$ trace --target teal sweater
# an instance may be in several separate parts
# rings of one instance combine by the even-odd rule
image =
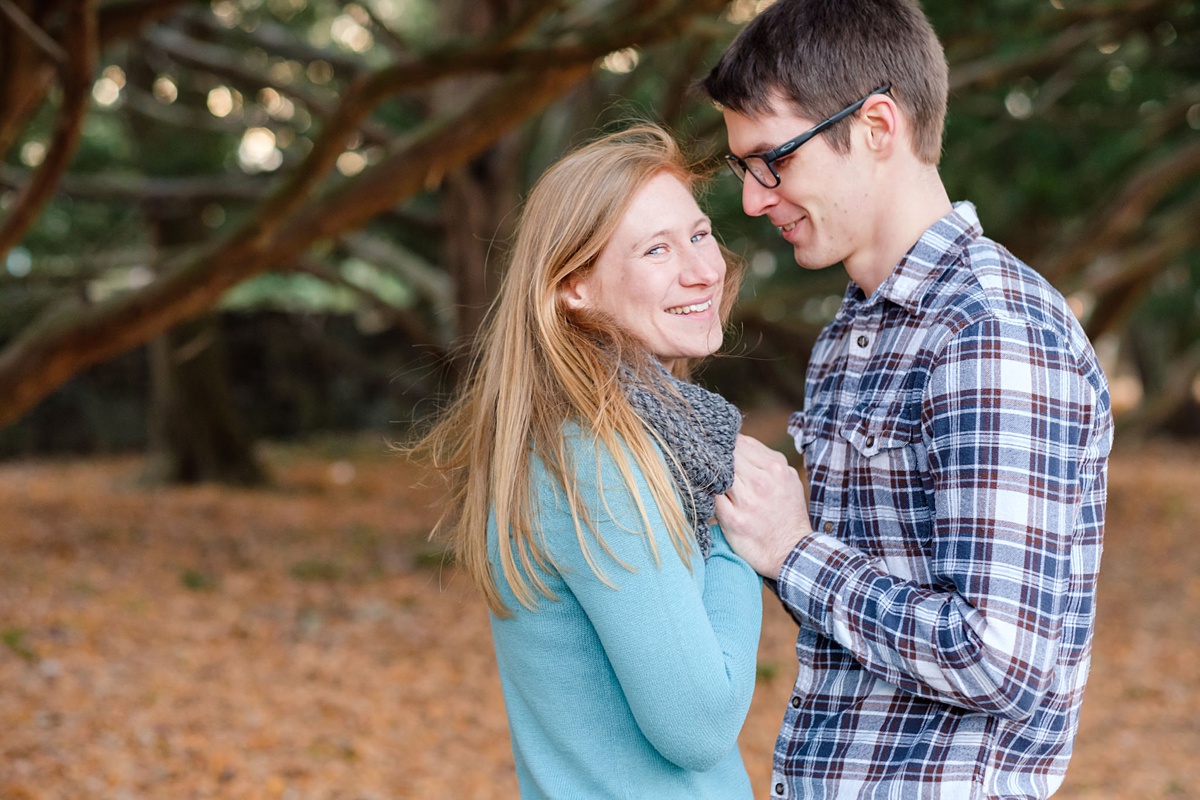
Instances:
[[[522,606],[510,592],[499,568],[494,520],[488,531],[490,555],[502,596],[513,617],[491,617],[491,624],[522,798],[673,798],[735,800],[753,796],[736,742],[753,694],[761,619],[761,582],[752,569],[732,552],[716,525],[709,560],[692,555],[690,570],[679,558],[642,475],[633,469],[661,563],[655,564],[632,493],[625,488],[611,454],[586,436],[568,435],[587,512],[609,548],[631,571],[616,563],[584,528],[593,558],[617,589],[604,585],[585,561],[562,490],[536,460],[531,471],[540,527],[548,551],[560,570],[541,575],[559,600],[541,598],[536,613]]]

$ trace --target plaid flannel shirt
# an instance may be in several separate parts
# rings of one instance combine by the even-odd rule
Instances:
[[[1060,786],[1072,748],[1090,659],[1112,427],[1107,385],[1092,348],[1059,292],[1005,249],[984,237],[973,205],[961,203],[926,232],[870,298],[851,282],[839,312],[816,343],[806,380],[805,412],[794,414],[789,429],[805,459],[810,485],[810,512],[815,531],[790,553],[774,588],[800,626],[796,647],[800,670],[775,750],[771,798],[890,798],[894,800],[965,798],[1044,798]]]

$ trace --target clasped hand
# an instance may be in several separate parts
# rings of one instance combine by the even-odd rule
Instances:
[[[788,463],[783,455],[749,436],[739,435],[734,452],[735,474],[732,485],[726,493],[716,497],[716,515],[727,540],[734,551],[763,577],[777,578],[785,560],[797,543],[812,532],[808,512],[805,488],[797,472]]]

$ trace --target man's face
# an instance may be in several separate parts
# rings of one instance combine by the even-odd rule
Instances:
[[[748,174],[743,182],[742,199],[744,211],[753,216],[766,215],[792,246],[797,263],[808,269],[821,269],[839,262],[852,260],[865,246],[873,213],[871,205],[872,163],[853,142],[849,154],[839,154],[830,147],[824,135],[818,135],[789,155],[773,162],[781,180],[779,186],[769,190]],[[783,102],[776,101],[769,112],[750,117],[728,110],[724,112],[730,151],[738,156],[765,152],[808,130],[815,122],[792,113]],[[846,126],[859,124],[853,117],[837,123]]]

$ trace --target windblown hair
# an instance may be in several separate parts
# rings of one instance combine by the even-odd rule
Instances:
[[[638,190],[659,173],[675,176],[695,193],[702,174],[687,162],[671,135],[655,125],[643,124],[600,138],[570,153],[547,170],[532,189],[519,222],[508,269],[476,344],[471,368],[455,401],[411,451],[443,473],[451,489],[447,508],[432,536],[447,541],[460,566],[470,574],[496,615],[508,616],[496,580],[502,577],[522,605],[535,609],[539,595],[556,599],[540,574],[554,568],[539,530],[530,485],[532,461],[536,457],[565,492],[585,558],[599,577],[607,582],[589,547],[589,538],[612,555],[588,516],[579,495],[579,473],[600,465],[571,464],[565,429],[574,423],[614,457],[626,486],[636,499],[634,469],[644,476],[679,557],[687,562],[695,540],[675,492],[673,481],[644,425],[628,404],[619,377],[623,369],[648,376],[652,361],[644,346],[600,315],[568,310],[559,288],[569,276],[583,277],[593,268]],[[719,319],[726,320],[741,278],[741,263],[726,253],[728,266]],[[487,535],[490,513],[498,532],[500,575],[489,564]],[[685,379],[695,362],[675,363],[674,374]],[[650,532],[646,510],[638,500],[644,533]],[[623,443],[629,449],[633,464],[621,457]]]
[[[778,97],[794,112],[817,121],[832,115],[882,84],[891,83],[890,95],[911,122],[913,153],[924,163],[936,165],[940,160],[948,91],[948,68],[943,48],[916,0],[779,0],[753,19],[734,41],[699,86],[719,106],[751,118],[768,111]],[[850,146],[849,127],[845,123],[831,127],[824,135],[835,152],[847,153]]]

